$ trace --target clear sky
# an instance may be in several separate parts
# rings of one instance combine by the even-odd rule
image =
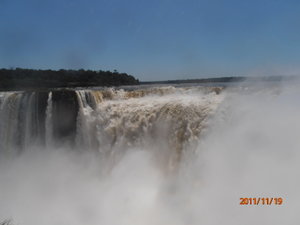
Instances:
[[[178,79],[240,75],[300,75],[300,0],[159,0],[0,0],[0,67],[8,68],[15,67],[45,69],[78,69],[111,70],[116,69],[121,72],[126,72],[135,76],[141,80],[155,80]]]

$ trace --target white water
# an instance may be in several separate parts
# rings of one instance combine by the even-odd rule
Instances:
[[[0,220],[12,219],[13,224],[27,225],[36,224],[73,224],[143,225],[184,224],[297,224],[300,220],[298,212],[300,197],[298,189],[300,183],[300,170],[299,139],[300,127],[298,95],[300,90],[292,87],[246,89],[234,89],[217,94],[193,88],[168,89],[143,92],[117,92],[117,95],[106,93],[96,97],[91,91],[77,92],[78,100],[82,102],[79,109],[76,141],[78,150],[65,147],[56,149],[35,145],[23,151],[21,155],[12,159],[1,157],[0,162]],[[240,206],[240,197],[283,197],[283,206]],[[12,120],[8,124],[2,121],[6,128],[17,126]],[[7,108],[1,104],[1,116],[6,116]],[[93,105],[90,99],[93,95]]]
[[[52,92],[49,92],[47,103],[46,113],[45,130],[45,141],[46,147],[54,146],[53,145],[53,123],[52,112],[53,108],[52,99]]]

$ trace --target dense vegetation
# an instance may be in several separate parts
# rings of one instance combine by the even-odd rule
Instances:
[[[139,84],[139,81],[132,76],[125,73],[120,73],[116,71],[104,71],[78,70],[64,70],[62,69],[57,71],[53,70],[41,70],[25,69],[18,68],[14,69],[0,69],[0,90],[18,90],[34,88],[49,88],[72,87],[80,87],[103,86],[109,86],[132,85]]]

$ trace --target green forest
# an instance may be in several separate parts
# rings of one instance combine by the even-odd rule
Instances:
[[[109,71],[105,71],[99,70],[100,71],[86,70],[81,69],[79,70],[41,70],[27,69],[18,68],[14,69],[0,69],[0,90],[19,90],[35,88],[54,88],[77,87],[109,86],[132,85],[139,84],[139,80],[130,75],[126,73],[120,73],[115,70],[113,72]]]

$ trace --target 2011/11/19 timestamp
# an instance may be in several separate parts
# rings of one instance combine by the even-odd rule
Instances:
[[[268,198],[262,198],[258,197],[260,198],[240,198],[240,205],[282,205],[283,201],[283,198],[279,197],[280,198],[272,198],[266,197]]]

